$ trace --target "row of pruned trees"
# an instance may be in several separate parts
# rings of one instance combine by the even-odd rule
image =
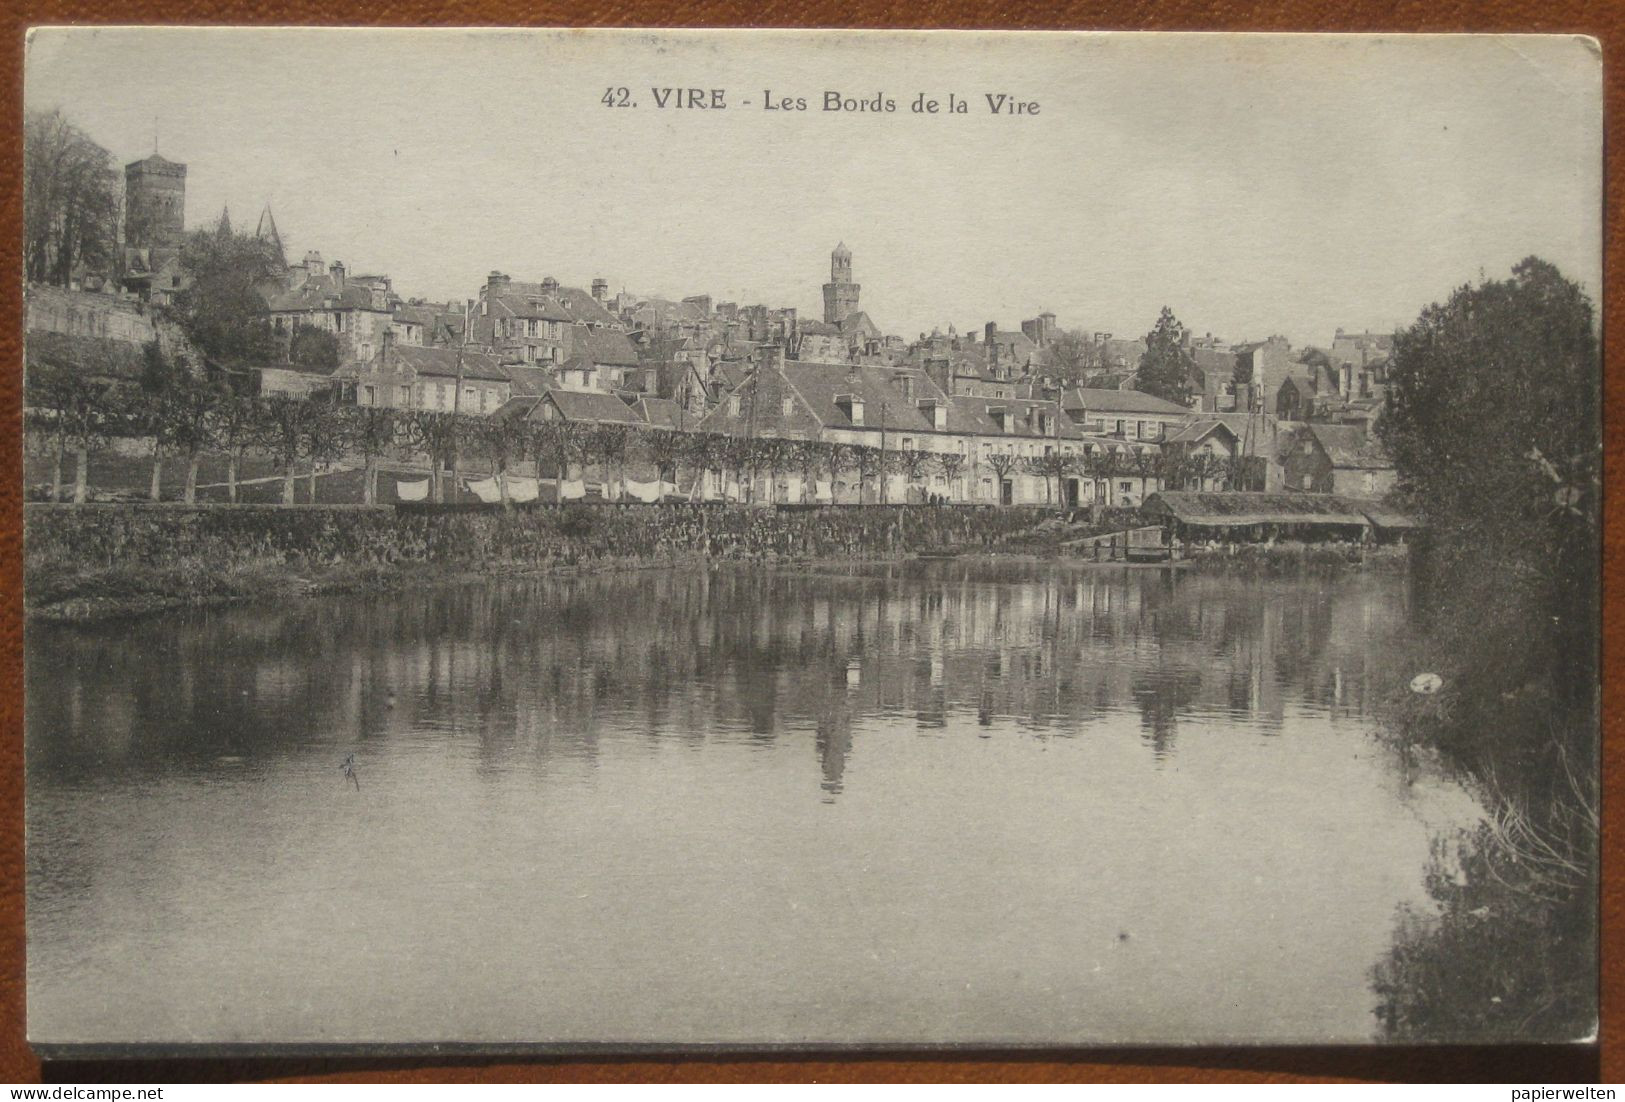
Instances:
[[[748,501],[761,492],[776,500],[781,479],[799,475],[801,501],[810,502],[819,481],[855,483],[859,500],[886,501],[893,477],[903,476],[906,491],[926,488],[937,475],[951,486],[965,473],[969,457],[958,452],[894,451],[854,444],[672,431],[609,423],[600,425],[346,405],[327,398],[255,397],[237,393],[220,374],[206,378],[168,361],[152,346],[139,385],[108,385],[69,367],[30,370],[27,402],[31,433],[47,442],[53,456],[52,500],[64,500],[66,459],[76,459],[71,499],[80,503],[88,497],[88,456],[117,437],[141,440],[151,450],[150,498],[160,499],[165,461],[185,461],[184,501],[195,502],[199,465],[205,456],[223,457],[228,498],[237,501],[239,469],[251,456],[279,473],[284,504],[293,504],[297,477],[308,476],[313,501],[318,468],[347,459],[363,467],[363,501],[375,502],[380,465],[389,461],[428,466],[434,501],[445,501],[447,471],[455,484],[464,464],[475,463],[493,476],[507,499],[508,479],[522,465],[557,480],[597,472],[604,484],[624,480],[629,464],[652,466],[661,482],[695,482],[707,476],[739,486]],[[1131,452],[1098,446],[1088,451],[1027,457],[997,451],[983,461],[1002,480],[1021,473],[1041,478],[1054,487],[1053,501],[1064,502],[1062,481],[1070,476],[1098,480],[1130,475],[1168,485],[1230,481],[1228,463],[1216,456],[1175,457],[1149,450]]]

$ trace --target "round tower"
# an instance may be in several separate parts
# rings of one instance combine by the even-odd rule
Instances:
[[[831,253],[831,281],[823,286],[824,304],[824,319],[826,323],[838,325],[848,316],[858,311],[858,304],[861,287],[852,281],[852,254],[841,241]]]

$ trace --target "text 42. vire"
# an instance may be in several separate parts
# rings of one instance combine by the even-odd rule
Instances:
[[[766,89],[758,100],[746,99],[736,101],[739,106],[771,111],[805,112],[811,110],[857,114],[893,114],[899,110],[899,101],[883,93],[855,96],[833,91],[822,92],[822,98],[786,95]],[[661,110],[725,110],[731,106],[727,90],[714,88],[650,87],[648,103]],[[915,96],[907,109],[916,114],[971,114],[970,100],[952,93],[939,97],[922,92]],[[1040,103],[1006,93],[982,93],[986,113],[1009,116],[1040,114]],[[604,105],[616,108],[638,108],[640,99],[629,87],[608,87],[600,100]]]

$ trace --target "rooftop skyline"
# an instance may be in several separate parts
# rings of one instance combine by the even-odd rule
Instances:
[[[826,32],[546,32],[44,29],[31,36],[24,89],[29,109],[60,108],[123,165],[154,152],[187,164],[187,227],[212,225],[225,205],[242,230],[270,203],[291,261],[313,248],[356,271],[388,272],[400,293],[444,300],[471,297],[490,270],[587,287],[597,276],[636,294],[790,306],[817,318],[834,243],[848,245],[865,312],[889,334],[1011,327],[1048,309],[1064,326],[1143,336],[1165,304],[1191,329],[1241,341],[1283,332],[1297,345],[1328,343],[1336,328],[1390,330],[1466,281],[1501,276],[1526,254],[1544,256],[1599,298],[1601,253],[1601,67],[1587,42],[1573,38],[994,34],[972,55],[954,33],[849,35]],[[651,87],[726,88],[727,111],[653,109]],[[895,101],[894,114],[820,112],[824,91]],[[966,115],[915,115],[909,106],[917,94],[973,100]],[[990,115],[984,92],[1041,103],[1037,116]],[[807,112],[762,111],[766,91],[809,101]],[[605,89],[626,87],[638,108],[606,107]]]

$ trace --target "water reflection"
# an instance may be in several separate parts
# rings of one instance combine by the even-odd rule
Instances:
[[[912,563],[829,571],[720,569],[571,578],[206,613],[85,629],[33,628],[27,649],[31,993],[37,1036],[196,1037],[227,1031],[379,1040],[508,1035],[522,1039],[1087,1039],[1364,1038],[1370,1031],[1365,972],[1382,947],[1395,903],[1418,896],[1431,822],[1464,812],[1444,783],[1403,775],[1365,739],[1367,707],[1389,679],[1381,657],[1408,627],[1403,583],[1355,576],[1332,585],[1019,564]],[[1257,968],[1256,1007],[1237,1013],[1196,997]],[[353,753],[361,788],[351,793],[339,766]],[[1132,950],[1110,940],[1132,925]],[[538,988],[568,993],[538,1006]]]

